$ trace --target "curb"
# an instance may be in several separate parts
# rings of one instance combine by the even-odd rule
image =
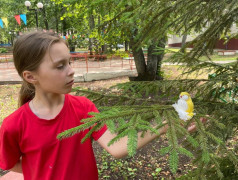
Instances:
[[[74,79],[75,79],[75,83],[82,82],[86,82],[100,80],[110,79],[118,77],[126,76],[130,77],[134,77],[138,75],[137,74],[136,70],[120,70],[120,71],[102,72],[93,72],[81,74],[75,74]],[[21,81],[0,81],[0,85],[15,84],[20,84],[23,82]]]
[[[14,84],[21,84],[23,82],[21,81],[0,81],[0,85]]]
[[[133,77],[137,76],[137,74],[136,70],[122,70],[124,71],[119,70],[121,71],[105,72],[97,72],[87,73],[83,74],[84,82],[99,80],[110,79],[118,77],[125,76]]]

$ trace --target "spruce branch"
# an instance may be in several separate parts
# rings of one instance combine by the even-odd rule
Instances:
[[[172,148],[169,144],[169,146],[161,148],[159,151],[159,152],[163,157],[166,153],[167,155],[171,150]]]
[[[73,128],[66,130],[57,135],[57,139],[62,140],[63,138],[67,138],[72,136],[84,130],[89,128],[94,125],[97,121],[95,118],[94,120],[92,120],[89,122]]]
[[[212,156],[211,157],[211,162],[216,166],[214,166],[216,170],[217,174],[220,179],[222,179],[224,176],[220,169],[220,166],[217,160],[215,160],[217,159]]]
[[[221,68],[216,71],[216,76],[211,78],[194,80],[194,79],[157,82],[129,82],[115,86],[105,93],[98,93],[76,89],[78,95],[85,94],[98,104],[100,104],[99,108],[102,113],[89,113],[94,117],[82,120],[83,125],[81,129],[90,129],[84,139],[90,138],[94,130],[98,129],[106,124],[111,132],[117,134],[107,145],[111,145],[124,138],[128,138],[127,149],[128,147],[129,156],[133,156],[136,152],[137,146],[138,132],[142,132],[142,138],[145,132],[158,133],[158,129],[166,125],[162,122],[166,120],[169,127],[166,134],[168,138],[168,146],[159,150],[160,153],[169,155],[170,170],[175,174],[178,167],[179,158],[179,154],[185,155],[191,158],[195,158],[194,163],[198,168],[193,177],[201,177],[205,178],[208,171],[213,167],[215,172],[220,174],[222,167],[220,163],[219,156],[225,155],[237,168],[237,155],[233,152],[228,150],[226,146],[226,142],[232,135],[234,131],[233,128],[237,124],[238,114],[238,104],[234,101],[228,98],[236,98],[237,87],[237,82],[232,80],[235,78],[227,78],[226,75],[235,76],[236,72],[231,72],[232,67],[226,66],[214,65],[214,68]],[[193,96],[193,100],[196,114],[191,120],[184,122],[179,119],[177,114],[171,105],[177,100],[178,92],[189,90]],[[187,130],[188,125],[195,122],[197,131],[191,135]],[[208,123],[204,125],[200,120],[201,117],[205,117],[208,113]],[[213,67],[210,63],[206,63],[204,67],[209,66]],[[71,134],[64,133],[66,138]]]
[[[133,156],[136,152],[137,146],[137,141],[138,139],[137,134],[138,132],[134,129],[130,129],[130,131],[128,131],[128,141],[127,145],[128,149],[128,154],[129,156]]]
[[[94,131],[97,131],[103,127],[103,124],[97,123],[99,124],[94,125],[86,135],[82,138],[81,143],[83,143],[88,139],[89,139]]]
[[[177,171],[178,167],[179,157],[176,149],[172,149],[170,152],[169,157],[169,165],[172,172],[174,175]]]

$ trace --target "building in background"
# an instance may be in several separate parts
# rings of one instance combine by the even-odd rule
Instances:
[[[233,50],[238,50],[238,39],[232,38],[233,39],[229,39],[228,43],[225,43],[225,40],[221,39],[217,41],[215,48],[216,49]],[[168,46],[171,47],[181,47],[182,43],[182,37],[180,36],[175,35],[171,35],[171,36],[168,40]],[[234,23],[232,27],[231,28],[231,32],[229,33],[233,34],[238,33],[238,29],[236,25]],[[191,41],[195,38],[196,38],[196,35],[187,35],[186,42],[190,42]]]

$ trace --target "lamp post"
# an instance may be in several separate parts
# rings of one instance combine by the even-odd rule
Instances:
[[[13,40],[15,35],[15,31],[9,31],[10,38],[11,44],[12,47],[13,45]]]
[[[9,31],[10,38],[11,44],[12,47],[13,45],[13,38],[12,37],[14,32],[13,31]]]
[[[42,10],[43,8],[43,4],[41,2],[37,3],[37,5],[38,9],[30,9],[31,3],[30,1],[25,1],[25,5],[29,11],[35,11],[36,25],[38,30],[38,10]]]

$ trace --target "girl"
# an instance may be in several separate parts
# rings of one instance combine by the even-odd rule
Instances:
[[[68,94],[71,90],[74,83],[74,72],[70,65],[70,53],[67,45],[64,40],[54,34],[42,32],[33,32],[22,36],[17,40],[14,46],[13,53],[14,62],[16,69],[23,80],[19,98],[19,109],[6,118],[3,122],[0,131],[0,168],[17,172],[22,172],[25,180],[78,180],[82,179],[91,180],[98,179],[97,167],[92,148],[91,140],[87,140],[85,143],[81,144],[81,140],[88,131],[87,130],[64,140],[60,141],[56,139],[57,134],[67,129],[80,125],[82,119],[89,117],[88,112],[99,112],[91,101],[84,97],[74,96]],[[115,157],[119,158],[127,155],[127,137],[123,138],[117,143],[109,147],[107,145],[110,140],[115,136],[108,131],[106,125],[98,131],[93,133],[92,137],[104,148]],[[142,138],[138,134],[138,149],[157,137],[158,136],[149,132]],[[158,131],[161,134],[166,133],[167,125]],[[194,127],[189,130],[194,130]]]

